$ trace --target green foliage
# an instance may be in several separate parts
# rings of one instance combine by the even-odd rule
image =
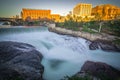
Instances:
[[[71,20],[67,20],[63,23],[57,23],[57,26],[66,28],[67,29],[74,30],[75,31],[79,31],[78,23],[76,22],[71,18],[69,19]]]
[[[102,27],[102,32],[114,35],[119,36],[120,36],[120,20],[114,20],[110,21],[106,21]]]
[[[40,23],[40,21],[35,21],[34,23],[35,25],[39,25]]]
[[[57,23],[57,26],[72,30],[77,31],[79,31],[81,27],[82,31],[92,33],[97,33],[98,30],[99,32],[100,24],[101,23],[102,23],[101,28],[101,32],[114,35],[119,36],[120,36],[120,20],[105,21],[96,21],[82,22],[83,21],[79,22],[75,21],[71,18],[70,19],[65,21],[66,22],[61,23]]]
[[[84,24],[83,27],[82,31],[94,34],[98,32],[93,31],[89,26],[91,25],[87,23],[88,24]]]
[[[63,27],[64,25],[64,23],[56,23],[56,27]]]
[[[92,29],[98,30],[99,28],[99,22],[97,21],[91,21],[87,23],[89,28]]]
[[[112,21],[102,21],[102,26],[101,27],[102,27],[102,31],[100,32],[107,33],[107,34],[112,34],[112,35],[120,36],[120,20],[112,20]],[[90,22],[87,22],[83,24],[83,31],[85,31],[85,32],[94,33],[94,31],[93,30],[96,30],[97,31],[99,30],[100,24],[101,22],[100,21],[90,21]],[[93,30],[92,29],[93,29]]]
[[[80,77],[75,76],[69,77],[70,76],[63,77],[65,78],[61,80],[92,80],[92,78],[91,77],[87,75],[88,76]]]
[[[120,37],[120,20],[115,20],[117,21],[110,21],[108,25],[110,28],[110,30],[116,33],[116,35],[119,35]]]

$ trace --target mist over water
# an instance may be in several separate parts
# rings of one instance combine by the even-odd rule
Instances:
[[[61,35],[51,32],[50,33],[46,27],[29,28],[25,28],[19,27],[21,28],[12,28],[0,29],[0,41],[14,41],[27,43],[32,45],[36,47],[36,49],[40,51],[43,55],[44,57],[42,61],[43,66],[44,64],[45,69],[44,74],[43,76],[45,80],[59,80],[63,78],[65,76],[71,76],[78,72],[81,68],[85,61],[89,60],[93,61],[97,61],[104,62],[120,70],[120,53],[114,52],[105,52],[101,50],[95,50],[93,51],[89,50],[87,41],[86,40],[81,38],[73,37],[66,35]]]

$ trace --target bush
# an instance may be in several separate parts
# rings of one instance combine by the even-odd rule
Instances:
[[[56,27],[63,27],[64,25],[63,21],[62,23],[56,23]]]
[[[64,27],[64,28],[76,31],[79,31],[81,27],[82,31],[92,33],[97,33],[97,31],[99,31],[100,24],[101,22],[102,23],[101,33],[102,32],[109,34],[116,35],[116,36],[120,36],[120,20],[105,21],[100,21],[102,22],[98,21],[94,21],[86,22],[78,22],[74,21],[71,17],[70,20],[66,20],[65,22],[61,23],[57,23],[57,26],[60,27]]]
[[[71,19],[69,20],[67,20],[63,23],[56,23],[56,26],[60,27],[64,27],[64,28],[76,31],[79,31],[78,23]]]
[[[91,77],[87,75],[88,76],[80,77],[75,76],[69,77],[70,76],[63,77],[65,78],[61,80],[92,80],[92,78]]]
[[[89,28],[89,26],[85,25],[83,25],[83,27],[82,31],[94,34],[94,33],[98,33]]]

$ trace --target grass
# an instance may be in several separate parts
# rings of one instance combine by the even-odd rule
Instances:
[[[82,30],[82,31],[87,32],[93,34],[98,33],[94,31],[85,26],[84,26]]]

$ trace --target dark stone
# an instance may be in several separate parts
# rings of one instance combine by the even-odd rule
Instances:
[[[13,80],[13,78],[17,77],[18,79],[18,77],[23,79],[24,80],[42,80],[42,76],[44,69],[44,68],[41,63],[42,58],[43,58],[42,54],[35,49],[36,48],[31,45],[24,43],[15,42],[7,41],[2,41],[4,42],[0,42],[0,80]]]
[[[49,64],[52,69],[57,69],[55,70],[59,69],[60,66],[63,62],[64,64],[64,61],[55,59],[51,59],[53,60],[49,60]]]
[[[120,71],[116,69],[105,63],[99,62],[86,61],[82,67],[80,72],[79,72],[74,76],[76,76],[80,77],[84,75],[85,76],[87,74],[92,75],[92,76],[100,78],[102,80],[106,80],[104,79],[109,80],[119,80],[120,78]]]
[[[96,40],[92,42],[91,43],[89,46],[90,51],[91,50],[95,50],[100,48],[105,51],[113,51],[120,52],[120,47],[119,49],[120,46],[119,45],[115,45],[114,43],[110,41],[100,40]]]
[[[99,49],[99,45],[97,41],[93,41],[89,46],[90,50],[94,50]]]

